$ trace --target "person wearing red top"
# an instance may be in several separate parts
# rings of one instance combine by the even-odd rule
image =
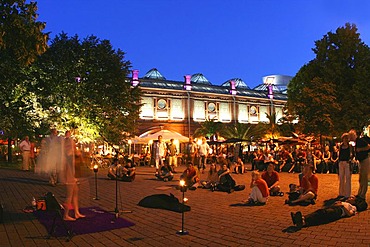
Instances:
[[[269,190],[266,181],[262,179],[260,173],[257,171],[253,171],[252,174],[252,178],[250,186],[251,190],[252,189],[247,202],[245,203],[248,205],[265,205],[269,196]]]
[[[274,165],[273,164],[269,164],[267,168],[267,171],[263,172],[261,176],[263,180],[265,180],[267,184],[269,191],[270,195],[273,196],[280,195],[279,176],[278,171],[277,173],[274,169]]]
[[[300,202],[309,202],[313,203],[317,196],[318,188],[318,179],[316,175],[313,172],[314,167],[310,165],[306,165],[308,166],[304,166],[303,175],[303,176],[300,182],[300,194],[301,194],[298,199],[291,201],[290,204],[296,204]]]
[[[190,190],[192,190],[196,189],[198,185],[199,179],[198,173],[199,173],[197,168],[196,168],[192,162],[188,162],[187,165],[188,166],[187,168],[180,177],[180,179],[184,179],[187,186]]]

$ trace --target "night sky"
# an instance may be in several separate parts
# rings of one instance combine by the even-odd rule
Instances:
[[[303,65],[315,57],[312,51],[315,41],[322,38],[327,32],[334,31],[347,22],[356,24],[362,39],[366,44],[370,45],[370,1],[342,0],[233,0],[112,0],[106,1],[88,0],[70,0],[58,1],[42,0],[37,2],[39,7],[39,20],[46,22],[46,31],[51,33],[51,38],[63,31],[71,36],[77,34],[81,38],[91,35],[110,40],[115,49],[121,48],[126,54],[126,59],[131,61],[133,69],[140,69],[140,77],[152,68],[156,68],[168,79],[182,81],[185,74],[203,73],[212,84],[219,85],[231,78],[241,78],[252,88],[262,83],[262,76],[277,74],[294,76]]]

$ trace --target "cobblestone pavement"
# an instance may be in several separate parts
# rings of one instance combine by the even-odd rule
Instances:
[[[181,229],[181,214],[165,210],[144,208],[137,206],[138,202],[146,196],[154,194],[173,193],[176,197],[181,198],[181,192],[171,187],[178,184],[179,173],[175,175],[175,181],[167,182],[158,181],[154,179],[154,168],[138,167],[136,180],[132,183],[119,182],[119,209],[124,210],[130,210],[134,212],[120,216],[135,223],[132,227],[97,233],[74,236],[70,242],[66,242],[64,238],[57,238],[45,239],[47,231],[32,214],[23,213],[22,209],[31,203],[32,196],[38,196],[49,191],[53,192],[59,201],[64,201],[65,186],[50,187],[46,179],[32,173],[8,169],[0,169],[0,201],[4,206],[4,223],[0,225],[0,246],[158,246],[370,246],[370,211],[366,211],[350,218],[346,218],[326,225],[305,228],[293,233],[284,232],[291,226],[290,212],[300,210],[304,214],[311,212],[323,206],[324,200],[337,197],[338,185],[337,174],[318,174],[319,180],[319,196],[316,204],[305,207],[284,205],[285,197],[271,197],[266,206],[254,207],[232,207],[231,204],[238,203],[247,198],[250,188],[229,194],[220,192],[213,192],[201,189],[185,192],[192,211],[185,213],[185,228],[190,234],[186,236],[176,236],[176,231]],[[100,201],[92,200],[95,196],[94,173],[86,169],[80,179],[80,207],[97,206],[107,210],[115,210],[115,182],[106,179],[106,170],[98,170],[98,194]],[[286,191],[290,183],[297,183],[298,178],[297,174],[280,173],[282,189]],[[250,171],[242,175],[232,175],[238,184],[248,185],[251,178]],[[358,175],[352,175],[352,192],[356,193],[358,186]]]

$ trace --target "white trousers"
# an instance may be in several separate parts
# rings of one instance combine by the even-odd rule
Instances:
[[[263,196],[260,190],[257,186],[254,186],[252,189],[249,197],[255,202],[257,202],[257,201],[262,203],[266,203],[267,199],[267,197],[263,197]]]
[[[339,196],[349,197],[351,194],[351,175],[350,166],[349,162],[345,161],[340,161],[339,164],[339,170],[338,174],[339,180]]]

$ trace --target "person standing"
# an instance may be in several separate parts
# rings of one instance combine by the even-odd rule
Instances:
[[[166,153],[166,145],[164,141],[163,140],[162,135],[159,135],[158,137],[158,141],[154,143],[155,152],[154,153],[155,157],[156,174],[158,174],[160,170],[160,169],[164,164],[163,158],[164,160]]]
[[[52,186],[56,186],[58,181],[57,173],[60,170],[62,158],[61,155],[62,151],[61,144],[61,139],[58,135],[58,133],[56,129],[51,129],[51,131],[50,136],[46,138],[47,157],[46,158],[44,166],[45,166],[45,171],[49,173],[49,182]]]
[[[194,164],[195,160],[194,161],[197,151],[197,146],[195,142],[194,141],[193,137],[190,137],[189,139],[189,143],[188,143],[186,148],[187,158],[187,162],[190,162]]]
[[[360,163],[359,176],[359,185],[358,196],[366,200],[366,196],[368,188],[368,179],[370,167],[370,157],[369,153],[370,147],[370,138],[365,136],[358,138],[357,135],[356,131],[352,129],[352,130],[349,131],[349,140],[355,142],[355,146],[356,158]]]
[[[175,169],[177,166],[177,148],[175,144],[174,143],[174,139],[170,139],[170,142],[167,149],[168,153],[168,158],[169,156],[168,162],[170,163],[168,163],[171,168],[173,173],[177,173]]]
[[[198,148],[199,160],[198,167],[200,172],[201,170],[202,174],[206,168],[207,159],[208,153],[209,155],[210,148],[207,142],[205,137],[202,138],[202,143],[200,144]]]
[[[28,136],[25,136],[24,140],[20,143],[19,147],[22,153],[23,162],[22,163],[22,170],[25,171],[29,171],[30,167],[30,158],[31,144]]]
[[[61,177],[61,181],[65,183],[67,188],[66,199],[64,203],[64,214],[63,219],[66,221],[74,221],[79,218],[83,218],[86,217],[79,212],[78,195],[79,190],[77,180],[75,177],[75,151],[76,149],[74,140],[71,137],[71,131],[66,131],[64,140],[63,141],[63,167]],[[74,218],[69,215],[71,205],[74,210]]]
[[[342,144],[340,145],[339,152],[339,169],[338,173],[339,181],[339,197],[346,197],[348,198],[351,194],[351,177],[350,164],[351,154],[349,142],[349,135],[348,133],[344,133],[341,138],[342,138]]]

